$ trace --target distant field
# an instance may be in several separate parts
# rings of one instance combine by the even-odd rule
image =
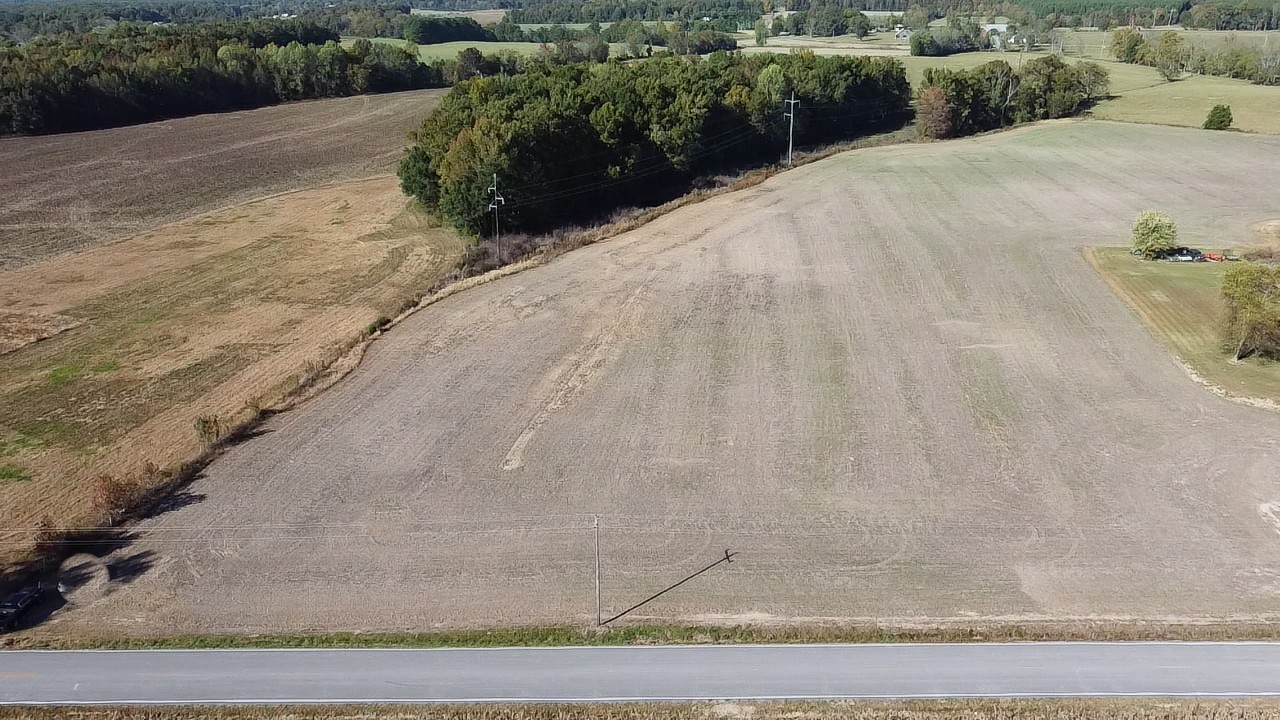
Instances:
[[[549,27],[562,26],[571,29],[582,30],[590,26],[590,23],[522,23],[518,26],[524,30],[531,30]],[[642,24],[649,27],[653,27],[657,25],[659,21],[642,21]],[[614,24],[610,22],[600,23],[602,29]],[[668,24],[675,21],[671,19]]]
[[[1236,129],[1259,133],[1280,134],[1280,87],[1257,85],[1244,80],[1207,76],[1194,76],[1172,83],[1161,82],[1153,68],[1140,68],[1148,71],[1154,82],[1152,86],[1119,93],[1120,97],[1100,103],[1093,111],[1094,117],[1123,121],[1200,127],[1215,104],[1230,104]],[[1126,67],[1110,62],[1108,69]]]
[[[458,41],[454,42],[422,45],[417,46],[419,57],[424,62],[453,59],[464,49],[475,48],[487,55],[505,51],[526,55],[532,55],[541,51],[543,43],[527,42]],[[403,44],[404,40],[384,39],[370,39],[376,42]],[[617,55],[622,51],[622,44],[613,44],[610,53]],[[343,40],[344,44],[349,44],[355,41],[354,37]]]
[[[473,19],[481,25],[493,25],[499,23],[506,14],[506,10],[500,9],[465,11],[446,11],[419,9],[415,8],[410,10],[410,14],[428,16],[443,16],[448,17],[453,16],[468,17]]]
[[[451,59],[456,58],[459,52],[467,48],[475,48],[486,54],[491,54],[503,51],[509,51],[521,54],[531,55],[537,53],[541,48],[541,43],[506,42],[462,41],[418,46],[419,57],[424,61],[439,59]]]
[[[1280,87],[1256,85],[1243,80],[1206,76],[1195,76],[1171,83],[1163,80],[1154,68],[1107,61],[1096,61],[1106,68],[1111,78],[1111,91],[1116,97],[1101,102],[1090,112],[1094,117],[1115,121],[1200,127],[1209,111],[1216,103],[1230,104],[1236,129],[1257,133],[1280,134]],[[913,86],[921,83],[925,68],[937,67],[967,69],[995,60],[1004,60],[1016,68],[1019,64],[1019,53],[999,53],[982,52],[955,55],[941,58],[901,57]],[[1034,53],[1023,57],[1023,62],[1044,54]]]
[[[408,132],[418,126],[444,91],[430,90],[293,103],[235,113],[211,114],[115,129],[68,134],[0,139],[0,239],[0,272],[61,253],[101,245],[184,217],[267,195],[342,180],[389,173],[403,153]]]
[[[1127,248],[1101,247],[1086,250],[1092,262],[1116,293],[1129,305],[1157,339],[1166,344],[1175,355],[1208,382],[1239,397],[1260,398],[1280,403],[1280,367],[1276,363],[1250,358],[1239,364],[1229,363],[1230,354],[1223,349],[1220,334],[1223,306],[1220,295],[1221,279],[1227,265],[1215,263],[1171,263],[1140,260],[1130,255]],[[1186,239],[1190,245],[1205,246]]]
[[[1280,31],[1229,31],[1189,30],[1174,26],[1173,30],[1195,45],[1203,47],[1214,47],[1233,40],[1242,44],[1266,48],[1280,48]],[[1064,31],[1064,53],[1100,59],[1113,59],[1110,48],[1113,31]],[[1144,34],[1150,39],[1154,39],[1171,28],[1154,28],[1143,30]]]
[[[486,54],[491,54],[503,51],[512,51],[520,54],[531,55],[537,53],[541,48],[541,43],[510,42],[461,41],[422,45],[417,46],[419,57],[424,63],[429,61],[455,59],[459,52],[468,48],[475,48]],[[386,38],[369,38],[375,42],[404,45],[405,40]],[[344,38],[342,42],[346,46],[355,42],[355,38]]]

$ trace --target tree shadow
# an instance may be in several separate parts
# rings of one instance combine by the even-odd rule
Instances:
[[[224,446],[235,446],[265,435],[270,434],[273,430],[262,425],[258,425],[252,428],[243,430],[229,435],[223,439]]]
[[[44,573],[46,579],[39,583],[44,589],[44,594],[38,603],[22,614],[15,624],[13,631],[27,630],[39,626],[69,604],[66,595],[86,585],[105,567],[107,584],[117,587],[131,583],[154,567],[158,558],[152,550],[144,550],[128,553],[121,552],[131,547],[140,537],[137,532],[117,528],[82,531],[64,539],[65,549],[70,556],[89,555],[95,559],[77,561],[59,568],[54,574]],[[197,502],[204,497],[196,495],[185,503]]]
[[[108,577],[111,583],[127,584],[148,571],[155,565],[156,555],[152,550],[143,550],[124,557],[118,558],[107,563]]]
[[[148,515],[150,519],[199,503],[206,499],[207,495],[183,490],[166,496],[160,500]]]

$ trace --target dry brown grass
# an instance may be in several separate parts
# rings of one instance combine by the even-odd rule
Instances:
[[[140,650],[149,649],[342,648],[437,648],[782,644],[849,643],[907,643],[1192,641],[1280,641],[1280,623],[1210,622],[1195,624],[1174,624],[1158,622],[1093,622],[1085,621],[1010,625],[958,622],[950,625],[904,626],[797,623],[786,625],[620,625],[603,630],[592,627],[545,626],[416,633],[370,633],[246,634],[148,637],[71,635],[39,628],[0,639],[0,648],[65,650],[88,649]]]
[[[117,500],[95,502],[93,478],[105,475],[143,490],[168,482],[180,467],[316,378],[363,337],[368,326],[413,302],[455,264],[463,241],[416,211],[401,194],[394,177],[387,177],[330,185],[232,207],[162,227],[127,240],[2,273],[0,303],[18,317],[73,318],[76,327],[0,356],[0,459],[29,471],[32,480],[0,485],[0,524],[5,527],[0,561],[16,559],[34,540],[38,518],[47,514],[60,527],[78,527],[121,516],[125,509]]]
[[[527,704],[427,706],[317,706],[73,708],[0,708],[0,720],[297,720],[764,720],[1055,720],[1080,720],[1098,718],[1113,720],[1265,720],[1280,717],[1280,703],[1273,700],[1172,700],[1162,699],[1068,700],[1047,699],[1038,700],[876,701],[790,702],[704,702],[636,704]]]

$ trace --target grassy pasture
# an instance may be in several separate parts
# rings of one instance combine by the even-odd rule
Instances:
[[[1256,85],[1243,80],[1206,76],[1196,76],[1173,82],[1165,82],[1154,68],[1107,61],[1095,61],[1103,65],[1111,75],[1113,98],[1101,102],[1090,112],[1094,117],[1114,121],[1200,127],[1209,111],[1216,103],[1231,105],[1234,118],[1234,128],[1248,132],[1280,134],[1280,87]],[[899,58],[906,66],[910,82],[915,86],[921,82],[925,68],[968,69],[1000,58],[1017,68],[1018,53],[965,53],[941,58],[907,57]],[[1027,55],[1024,61],[1041,54]]]
[[[1262,398],[1280,403],[1280,365],[1251,357],[1238,365],[1229,362],[1230,354],[1222,346],[1219,331],[1223,308],[1220,293],[1221,281],[1226,265],[1217,263],[1172,263],[1141,260],[1130,255],[1127,248],[1099,247],[1086,250],[1090,260],[1111,286],[1159,340],[1202,378],[1236,396]]]
[[[500,9],[477,10],[471,11],[444,11],[413,8],[409,11],[414,15],[452,17],[468,17],[483,25],[493,25],[499,23],[506,14],[506,10]]]
[[[522,54],[531,55],[537,53],[542,45],[538,43],[514,42],[491,42],[460,41],[418,46],[419,57],[424,61],[429,61],[437,59],[453,59],[464,49],[473,47],[486,54],[492,54],[504,51],[510,51]]]
[[[475,48],[485,54],[493,54],[504,51],[508,51],[526,55],[533,55],[541,51],[542,44],[533,42],[520,42],[457,41],[445,43],[418,45],[417,49],[420,60],[426,61],[455,59],[459,52],[468,48]],[[384,38],[371,38],[372,41],[399,44],[404,44],[403,40]],[[616,55],[620,52],[622,44],[613,44],[610,51]],[[355,38],[345,38],[343,44],[355,43]]]
[[[1194,76],[1170,83],[1160,81],[1154,69],[1108,62],[1107,67],[1117,79],[1126,67],[1149,71],[1155,83],[1146,87],[1139,86],[1127,91],[1120,89],[1115,91],[1116,97],[1101,103],[1092,111],[1095,117],[1112,120],[1193,127],[1200,127],[1214,104],[1230,105],[1233,116],[1233,128],[1249,132],[1280,134],[1280,87],[1257,85],[1244,80],[1207,76]]]

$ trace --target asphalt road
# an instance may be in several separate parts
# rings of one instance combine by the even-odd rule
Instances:
[[[0,651],[0,704],[478,702],[555,701],[648,701],[653,700],[1113,696],[1280,696],[1280,643],[1020,643],[1004,644],[741,646],[397,650],[45,651]]]

